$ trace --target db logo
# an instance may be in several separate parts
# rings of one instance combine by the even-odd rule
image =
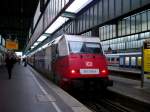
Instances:
[[[89,67],[93,66],[93,63],[91,62],[87,62],[85,63],[87,67]]]

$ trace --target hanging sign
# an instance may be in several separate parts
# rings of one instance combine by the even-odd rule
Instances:
[[[11,49],[18,50],[18,42],[17,41],[7,40],[6,41],[6,47],[7,49]]]

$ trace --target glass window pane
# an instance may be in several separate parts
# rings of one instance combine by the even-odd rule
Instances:
[[[128,37],[127,40],[129,42],[131,38],[129,37],[131,36],[126,36]]]
[[[110,25],[109,28],[110,38],[114,37],[113,36],[113,31],[112,33],[113,28],[112,30],[112,25]]]
[[[102,7],[102,0],[100,0],[98,6],[98,23],[102,23],[102,14],[103,16]]]
[[[88,10],[87,13],[87,18],[86,23],[86,27],[88,30],[90,23],[90,10]]]
[[[121,4],[122,0],[115,0],[115,12],[116,16],[117,16],[121,15],[122,9],[121,7],[122,5],[121,6],[122,2]],[[104,1],[105,1],[106,0],[104,0]]]
[[[115,9],[114,11],[115,6],[114,8],[115,0],[109,0],[109,18],[113,18],[114,17],[114,13]]]
[[[126,28],[125,30],[126,24],[124,18],[122,21],[122,35],[125,35],[126,33]]]
[[[83,30],[83,23],[82,25],[83,21],[83,16],[80,16],[80,32],[84,31]]]
[[[150,9],[148,12],[148,30],[150,30]]]
[[[104,35],[104,40],[108,39],[107,38],[106,27],[106,26],[103,27]]]
[[[140,2],[141,0],[130,0],[131,1],[131,9],[135,9],[137,8],[140,7]],[[143,1],[143,0],[142,0]]]
[[[141,15],[139,14],[137,15],[136,16],[136,33],[141,32]]]
[[[88,53],[101,54],[102,52],[100,48],[101,48],[100,44],[98,43],[84,42],[70,41],[69,43],[70,53]]]
[[[130,9],[130,5],[131,1],[130,3],[131,0],[123,0],[123,4],[122,2],[123,6],[123,13],[127,13]]]
[[[116,37],[116,25],[113,25],[112,29],[113,27],[113,38]]]
[[[103,0],[103,10],[104,8],[103,13],[103,21],[109,20],[108,19],[108,0]]]
[[[94,11],[93,13],[93,7],[91,7],[90,10],[90,27],[92,27],[94,22],[93,19],[93,15]]]
[[[78,18],[78,22],[76,23],[78,23],[77,32],[78,34],[80,30],[80,20]]]
[[[145,34],[145,38],[149,38],[150,36],[150,32],[146,32]]]
[[[134,37],[136,36],[132,35],[130,37],[130,41],[132,41],[136,39]]]
[[[103,37],[104,37],[103,34],[103,27],[100,27],[100,31],[99,29],[100,35],[100,40],[104,40]]]
[[[121,20],[118,24],[118,36],[121,36]]]
[[[130,17],[129,17],[127,18],[126,19],[126,34],[130,34]]]
[[[131,34],[135,33],[135,16],[131,16]]]
[[[141,39],[145,38],[145,33],[141,33],[140,36]]]
[[[94,16],[93,14],[94,22],[94,26],[97,25],[97,16],[98,12],[97,14],[98,9],[97,11],[98,7],[98,5],[97,3],[94,7]]]
[[[143,14],[142,12],[142,31],[146,31],[147,29],[147,17],[146,13],[147,15],[146,10]]]
[[[106,26],[107,39],[111,38],[110,37],[109,29],[109,25]]]

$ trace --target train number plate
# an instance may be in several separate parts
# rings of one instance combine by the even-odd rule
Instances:
[[[99,74],[99,69],[80,69],[80,74]]]

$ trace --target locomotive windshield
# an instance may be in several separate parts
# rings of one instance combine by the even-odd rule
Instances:
[[[102,51],[100,43],[85,42],[71,41],[69,43],[69,47],[70,53],[87,53],[98,54],[102,54]]]

